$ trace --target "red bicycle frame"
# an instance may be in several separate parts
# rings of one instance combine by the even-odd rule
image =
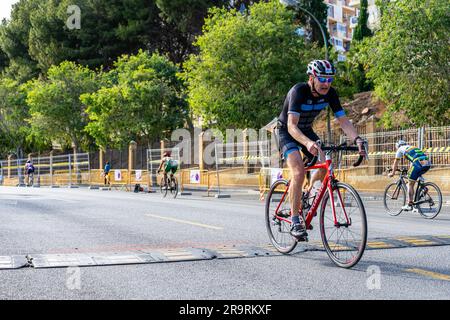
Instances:
[[[337,191],[339,202],[343,210],[346,221],[346,224],[340,224],[337,219],[336,215],[335,202],[333,195],[333,186],[336,180],[334,174],[331,158],[327,156],[326,162],[314,165],[310,167],[305,168],[306,171],[314,169],[326,169],[327,173],[308,213],[306,216],[305,223],[307,230],[312,220],[316,213],[320,203],[324,196],[326,191],[329,191],[332,210],[335,227],[339,227],[345,225],[350,225],[351,223],[346,212],[343,200],[340,193],[338,189],[336,189]],[[289,181],[286,189],[275,211],[275,213],[278,219],[291,223],[292,220],[278,216],[279,209],[285,198],[288,193],[291,181]],[[292,217],[292,209],[290,213]]]

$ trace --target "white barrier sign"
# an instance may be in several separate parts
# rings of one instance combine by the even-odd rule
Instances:
[[[190,170],[190,183],[195,184],[199,184],[200,182],[200,170]]]
[[[280,168],[271,168],[271,184],[273,184],[276,180],[281,179],[283,178],[282,173],[282,169]]]
[[[114,170],[115,174],[114,177],[115,175],[115,181],[121,181],[122,179],[121,171],[119,170]]]
[[[136,177],[136,181],[141,181],[142,179],[142,170],[136,170],[135,177]]]

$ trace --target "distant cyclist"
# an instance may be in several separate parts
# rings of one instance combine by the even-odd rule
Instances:
[[[405,140],[399,140],[396,144],[396,152],[395,159],[392,166],[392,171],[387,175],[392,178],[394,174],[397,169],[399,161],[404,157],[412,163],[410,168],[408,171],[408,177],[409,181],[408,186],[408,204],[407,204],[401,208],[406,211],[413,211],[414,197],[414,186],[417,180],[431,168],[431,164],[427,155],[420,149],[414,146],[409,145]]]
[[[165,151],[163,155],[160,165],[158,169],[159,173],[164,166],[164,170],[163,172],[165,181],[167,181],[167,174],[170,173],[170,175],[171,179],[176,172],[177,172],[178,166],[178,162],[172,158],[171,153],[171,151]]]
[[[31,160],[27,160],[25,166],[24,171],[25,169],[26,179],[26,184],[29,185],[30,185],[30,181],[33,181],[33,179],[32,179],[34,174],[35,168],[33,165]]]
[[[111,166],[109,161],[107,161],[104,168],[103,172],[104,178],[104,183],[105,185],[110,184],[110,176]]]
[[[300,154],[300,150],[310,160],[316,155],[320,154],[322,163],[325,157],[319,143],[320,138],[312,129],[313,121],[324,108],[330,106],[342,129],[352,142],[358,145],[360,154],[366,156],[363,148],[364,140],[358,136],[357,131],[347,117],[341,105],[337,92],[331,87],[336,71],[333,65],[328,60],[312,60],[307,67],[307,72],[310,80],[306,83],[298,83],[291,88],[285,99],[283,109],[279,117],[281,124],[279,131],[280,150],[291,172],[292,177],[289,195],[292,214],[292,222],[291,235],[301,241],[305,239],[307,233],[300,219],[299,214],[302,210],[302,203],[301,198],[305,172],[304,164]],[[312,175],[308,193],[316,181],[322,181],[326,173],[326,170],[319,169]]]

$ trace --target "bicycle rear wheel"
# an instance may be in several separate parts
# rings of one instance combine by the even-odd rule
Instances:
[[[265,215],[267,231],[272,244],[280,253],[289,253],[296,247],[297,241],[290,234],[291,223],[290,222],[290,209],[289,196],[286,192],[288,184],[288,181],[284,180],[277,180],[271,187],[266,200]]]
[[[439,214],[442,207],[442,194],[439,187],[435,184],[431,182],[426,182],[418,188],[416,194],[416,198],[415,202],[420,202],[416,205],[420,214],[427,219],[433,219]]]
[[[406,203],[406,190],[403,184],[399,187],[397,183],[390,183],[386,188],[384,194],[383,200],[384,206],[389,215],[393,216],[397,216],[402,212],[402,208]]]
[[[357,264],[363,255],[366,246],[367,238],[367,222],[365,209],[359,195],[353,187],[344,183],[337,183],[337,188],[333,191],[333,195],[337,224],[335,224],[330,195],[328,191],[323,198],[320,216],[320,226],[323,245],[330,259],[338,266],[346,268],[350,268]]]

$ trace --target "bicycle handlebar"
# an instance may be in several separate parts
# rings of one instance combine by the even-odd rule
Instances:
[[[313,157],[309,163],[307,163],[305,167],[307,168],[315,165],[318,159],[318,156],[317,155]]]
[[[399,169],[398,168],[394,171],[398,172],[407,174],[406,173],[408,172],[408,169],[405,168]],[[392,168],[388,167],[387,170],[388,172],[392,172]]]
[[[343,151],[359,151],[359,148],[356,146],[348,146],[346,142],[336,146],[334,145],[320,147],[324,151],[334,152]],[[317,155],[312,158],[310,162],[306,164],[306,168],[310,167],[315,165],[318,159]],[[363,155],[359,155],[359,157],[355,163],[353,163],[353,166],[356,167],[360,165],[364,159],[365,158]],[[367,151],[366,144],[364,144],[364,145],[366,152],[366,158],[367,156]]]

